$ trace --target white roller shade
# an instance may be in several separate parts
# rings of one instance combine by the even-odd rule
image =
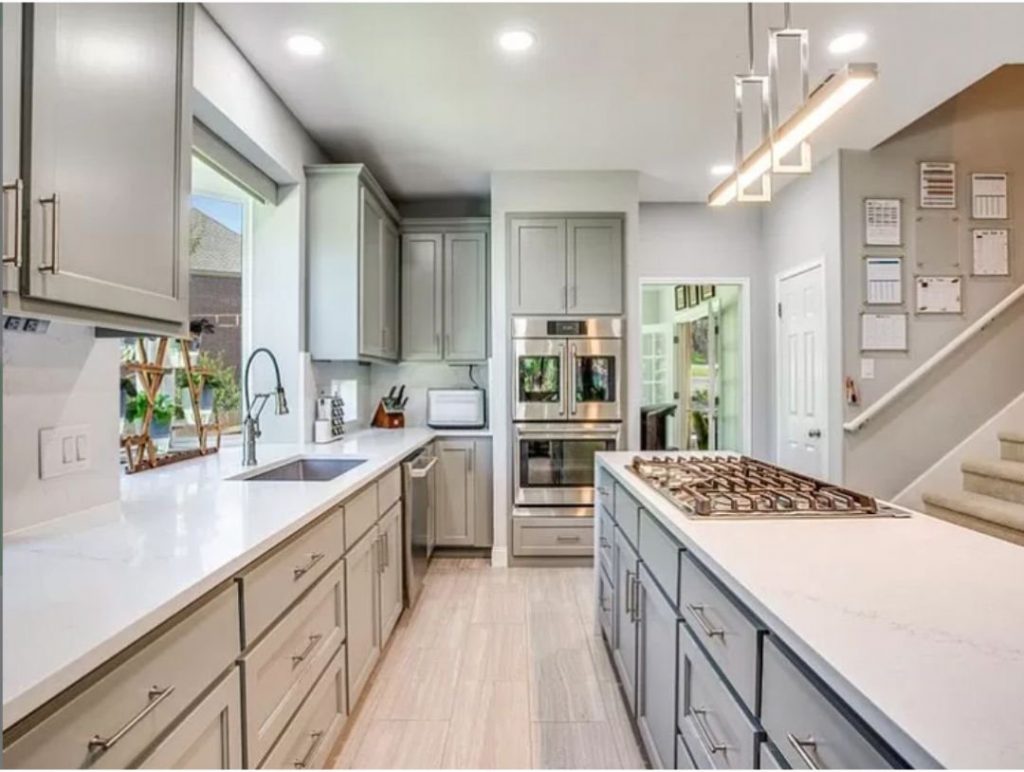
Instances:
[[[262,203],[276,204],[278,200],[278,190],[276,182],[264,173],[237,151],[197,120],[193,120],[193,150],[208,163],[243,188]]]

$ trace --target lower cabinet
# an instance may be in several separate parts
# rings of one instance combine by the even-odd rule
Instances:
[[[348,695],[349,703],[354,705],[362,691],[379,657],[381,649],[379,618],[379,582],[378,531],[375,525],[349,551],[345,559],[346,591]]]
[[[490,440],[485,438],[453,438],[436,440],[437,472],[435,519],[435,545],[443,547],[487,547],[492,545],[491,452]]]
[[[659,587],[645,564],[641,564],[635,615],[638,619],[638,650],[636,715],[640,734],[653,765],[657,768],[673,768],[675,759],[676,725],[676,656],[679,619],[671,603]]]
[[[378,539],[380,602],[380,639],[383,644],[388,640],[402,612],[404,605],[403,601],[402,506],[398,501],[381,519],[378,526]]]
[[[242,769],[241,683],[238,668],[232,668],[204,699],[184,717],[172,731],[135,766],[145,769]]]
[[[636,715],[637,669],[637,622],[634,610],[639,559],[620,529],[616,528],[614,543],[616,573],[615,578],[615,598],[613,623],[612,658],[617,671],[632,715]]]
[[[614,619],[614,586],[604,569],[597,572],[597,614],[602,631],[607,641],[612,642]]]

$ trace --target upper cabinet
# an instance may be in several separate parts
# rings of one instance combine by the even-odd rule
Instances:
[[[38,314],[122,329],[181,334],[188,319],[188,196],[190,181],[193,6],[177,4],[29,4],[22,7],[25,46],[18,56],[17,16],[12,6],[4,5],[4,220],[12,237],[4,244],[5,278],[17,285],[4,298],[8,313]]]
[[[623,255],[622,218],[613,216],[595,216],[574,218],[544,217],[515,217],[510,219],[509,263],[510,277],[510,309],[513,314],[579,315],[594,314],[621,314],[623,310]]]
[[[489,220],[471,217],[463,220],[407,220],[403,222],[402,257],[402,359],[410,361],[445,361],[453,363],[472,363],[486,360],[488,352],[488,265]]]
[[[309,259],[309,346],[313,359],[352,361],[361,360],[396,361],[399,353],[399,248],[398,213],[367,169],[360,164],[310,166],[306,168],[308,189],[307,212],[307,248]]]

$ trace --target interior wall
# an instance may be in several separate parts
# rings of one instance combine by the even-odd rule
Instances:
[[[861,406],[845,408],[848,421],[881,397],[1024,281],[1024,135],[1024,64],[999,69],[870,152],[842,152],[842,189],[844,370],[859,383]],[[1024,390],[1024,302],[1019,303],[883,414],[846,440],[846,482],[882,497],[894,495]],[[908,312],[908,351],[864,354],[874,360],[875,379],[860,378],[859,316],[864,307],[863,257],[868,254],[904,254],[904,310]],[[918,249],[915,219],[924,213],[930,218],[951,210],[918,209],[918,161],[945,160],[957,162],[957,236],[926,252]],[[903,248],[864,247],[862,203],[865,196],[900,197],[903,201]],[[914,274],[963,274],[963,314],[914,315]],[[975,227],[1009,227],[1011,240],[1009,277],[971,277],[971,228]],[[1010,217],[1008,221],[971,220],[970,173],[1002,170],[1010,175]]]

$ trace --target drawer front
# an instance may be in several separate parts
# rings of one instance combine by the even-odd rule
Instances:
[[[227,670],[239,653],[237,590],[232,586],[223,590],[83,690],[69,702],[4,748],[3,765],[9,768],[124,768],[179,718],[183,710]],[[90,739],[107,740],[106,747],[94,742],[90,748]]]
[[[263,757],[280,734],[345,638],[345,588],[344,561],[339,561],[292,610],[279,620],[251,651],[242,658],[242,674],[245,687],[247,758],[252,765]]]
[[[340,558],[344,551],[344,525],[342,508],[338,507],[326,515],[305,531],[253,567],[244,571],[241,575],[244,646],[249,646],[296,600],[307,590]]]
[[[597,598],[598,604],[597,614],[603,633],[608,641],[612,640],[614,589],[608,574],[601,568],[597,570],[598,592]]]
[[[765,642],[762,701],[762,723],[776,748],[789,766],[796,768],[815,766],[834,769],[889,768],[894,765],[858,728],[831,699],[810,680],[770,638]]]
[[[526,518],[513,518],[513,550],[515,555],[524,556],[589,556],[593,554],[593,518],[556,518],[524,517]]]
[[[788,768],[779,757],[778,753],[768,741],[762,741],[759,750],[759,769],[784,769]]]
[[[355,544],[374,524],[381,514],[378,508],[378,491],[377,484],[373,483],[350,499],[345,502],[345,528],[346,544],[350,546]]]
[[[598,550],[602,566],[609,576],[614,576],[614,549],[613,545],[614,537],[614,521],[611,515],[601,507],[598,507],[597,517],[598,537]]]
[[[758,715],[760,646],[763,628],[755,621],[705,573],[688,552],[683,553],[680,563],[680,612],[690,625],[698,640],[725,675],[752,714]]]
[[[402,493],[402,482],[401,467],[396,467],[387,473],[378,480],[378,515],[384,515],[394,504],[400,500]]]
[[[639,527],[639,555],[672,604],[678,607],[679,603],[678,593],[680,556],[683,551],[682,547],[672,538],[647,510],[641,508]]]
[[[676,734],[676,758],[675,769],[697,769],[686,745],[682,735]]]
[[[599,468],[596,494],[597,493],[596,499],[603,508],[610,513],[614,513],[614,477],[605,468]]]
[[[343,645],[315,686],[289,726],[259,768],[282,769],[322,769],[328,761],[327,757],[345,725],[348,713],[345,692],[345,649]]]
[[[638,546],[639,524],[639,515],[640,505],[617,481],[614,485],[614,499],[613,514],[616,522],[634,549]]]
[[[757,729],[716,672],[686,624],[682,622],[679,633],[679,666],[678,715],[679,729],[697,767],[704,769],[753,769],[756,748],[759,738]]]

